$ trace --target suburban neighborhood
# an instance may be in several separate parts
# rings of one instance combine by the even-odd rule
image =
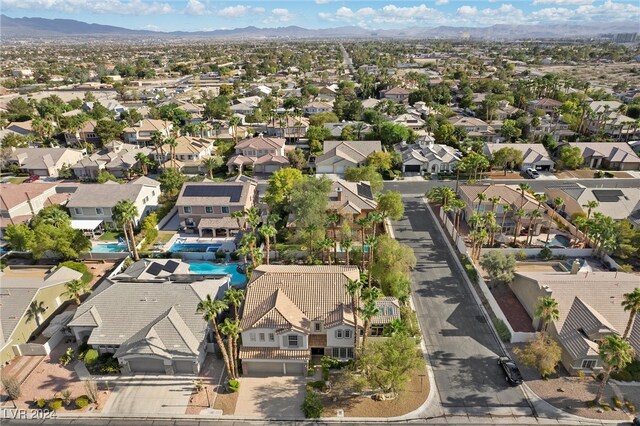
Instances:
[[[63,45],[10,41],[0,77],[0,418],[18,420],[21,412],[44,413],[78,424],[119,417],[181,421],[237,421],[418,422],[534,424],[554,421],[569,424],[624,424],[635,420],[640,404],[640,53],[638,41],[619,43],[605,34],[593,39],[493,43],[478,40],[432,41],[323,39],[234,41],[227,44],[164,39],[140,45],[134,42]]]

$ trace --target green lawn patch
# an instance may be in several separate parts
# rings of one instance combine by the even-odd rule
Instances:
[[[9,178],[9,182],[13,184],[19,184],[24,182],[27,178],[28,177],[12,177],[14,178]]]
[[[122,233],[119,231],[107,231],[102,235],[100,236],[99,240],[104,241],[118,241],[118,238],[122,236]]]

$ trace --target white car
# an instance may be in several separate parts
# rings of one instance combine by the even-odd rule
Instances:
[[[527,168],[526,171],[527,176],[528,176],[533,179],[540,177],[540,175],[535,169],[531,168]]]

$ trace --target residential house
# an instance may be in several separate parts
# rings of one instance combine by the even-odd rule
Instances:
[[[266,97],[271,95],[273,90],[269,87],[264,85],[258,85],[253,87],[250,91],[251,94],[257,96],[262,97]]]
[[[175,139],[177,144],[174,154],[177,168],[182,172],[188,174],[197,174],[206,171],[206,168],[202,165],[202,161],[210,156],[214,153],[215,149],[212,139],[201,138],[188,136],[180,136]],[[162,148],[165,156],[159,160],[164,160],[164,167],[169,168],[173,167],[173,163],[171,157],[171,147],[166,143]],[[158,156],[158,152],[154,151],[154,157]]]
[[[169,137],[173,128],[173,123],[167,121],[151,119],[144,119],[130,127],[126,127],[123,132],[124,142],[141,145],[146,145],[150,143],[154,133],[158,132],[165,138]]]
[[[367,99],[366,99],[361,102],[364,109],[372,109],[376,107],[381,101],[381,100],[373,98],[369,98]]]
[[[542,98],[540,99],[534,100],[529,103],[528,108],[529,112],[533,114],[536,110],[540,110],[544,111],[548,115],[554,116],[558,115],[558,109],[563,103],[549,98]]]
[[[58,201],[62,201],[56,193],[56,184],[42,183],[37,184],[25,183],[20,184],[0,184],[0,235],[3,235],[4,231],[8,225],[26,223],[46,206],[58,204]]]
[[[409,114],[411,113],[404,113],[406,114],[401,114],[389,120],[392,123],[401,125],[408,128],[415,130],[423,128],[425,125],[425,121],[418,116],[420,115]]]
[[[4,366],[16,357],[21,355],[30,353],[26,344],[31,341],[34,334],[64,303],[68,298],[65,294],[65,283],[82,277],[82,273],[78,272],[67,267],[35,266],[9,266],[0,272],[0,366]],[[33,303],[35,307],[42,307],[42,312],[30,309]]]
[[[324,126],[326,128],[330,131],[332,138],[338,139],[341,138],[342,132],[345,127],[350,126],[353,130],[353,132],[358,140],[364,140],[367,134],[373,133],[373,126],[363,122],[353,121],[349,122],[345,121],[338,123],[325,123]]]
[[[198,375],[213,339],[209,321],[204,321],[201,313],[196,311],[197,304],[209,295],[219,299],[230,284],[230,276],[205,276],[176,272],[187,269],[179,259],[152,260],[142,260],[131,265],[127,271],[110,279],[111,284],[85,301],[78,309],[68,325],[79,342],[85,342],[101,354],[111,354],[118,360],[122,374]]]
[[[593,134],[597,134],[601,133],[608,136],[621,140],[634,136],[639,129],[635,120],[619,112],[623,104],[617,101],[593,101],[589,103],[589,108],[593,112],[586,117],[586,126],[588,131]]]
[[[81,143],[90,143],[95,145],[100,143],[100,139],[95,132],[97,121],[93,120],[87,120],[82,126],[82,127],[73,132],[64,132],[64,136],[67,146],[74,146],[72,145],[80,146]]]
[[[12,122],[7,125],[6,130],[25,136],[30,135],[35,135],[32,126],[32,119],[27,121],[19,122]]]
[[[298,117],[286,116],[283,118],[274,118],[266,124],[266,132],[268,137],[286,138],[286,142],[293,143],[297,143],[299,139],[305,137],[307,131],[309,126],[309,120],[304,117]]]
[[[187,182],[183,186],[178,196],[176,204],[181,225],[193,232],[198,232],[200,236],[228,236],[237,234],[240,230],[244,221],[240,220],[240,227],[237,220],[231,217],[232,212],[247,210],[253,206],[256,189],[256,184],[251,182]]]
[[[400,103],[408,103],[409,96],[412,92],[401,87],[394,87],[389,89],[380,91],[381,99],[388,99]]]
[[[462,157],[462,153],[454,148],[443,144],[435,144],[431,137],[427,143],[423,138],[419,144],[411,144],[401,143],[396,146],[396,150],[402,154],[402,171],[405,173],[434,173],[453,172],[457,163]]]
[[[261,96],[248,96],[250,97],[239,98],[235,100],[233,105],[231,105],[231,109],[234,114],[238,114],[247,115],[253,114],[258,107],[259,103],[261,100]]]
[[[18,148],[12,147],[3,153],[5,165],[13,164],[17,164],[21,170],[32,175],[37,175],[43,177],[57,177],[63,167],[69,167],[81,160],[84,155],[83,151],[66,148]]]
[[[541,117],[539,126],[530,128],[534,139],[541,139],[544,135],[549,134],[552,136],[555,141],[567,140],[575,135],[576,133],[569,129],[569,124],[563,120],[561,115],[554,116],[546,115]]]
[[[121,113],[128,110],[122,105],[118,102],[114,100],[106,100],[99,103],[113,114],[116,119],[119,118]],[[88,112],[92,111],[95,105],[95,102],[84,102],[81,108],[83,111]]]
[[[320,113],[329,112],[333,111],[333,106],[326,102],[319,101],[311,102],[304,107],[304,114],[308,116]]]
[[[491,184],[484,185],[460,185],[458,193],[460,197],[465,203],[465,207],[462,213],[462,217],[469,225],[469,220],[474,213],[495,212],[497,223],[503,226],[502,233],[508,235],[514,233],[517,222],[514,212],[521,208],[525,213],[520,222],[520,229],[528,229],[530,220],[527,214],[532,211],[541,208],[537,200],[530,194],[526,192],[524,194],[524,200],[522,193],[517,185]],[[532,230],[533,235],[539,235],[542,227],[547,221],[543,213],[542,219],[538,219]],[[499,202],[494,205],[490,200],[495,197],[499,197]],[[480,201],[479,194],[485,194],[486,200]],[[510,210],[506,212],[503,207],[505,204],[510,206]],[[544,211],[544,204],[541,209]]]
[[[349,279],[355,280],[359,278],[359,269],[353,266],[328,266],[262,265],[255,268],[248,285],[241,319],[242,343],[239,356],[242,362],[243,374],[249,376],[305,376],[312,357],[330,356],[343,361],[353,359],[354,333],[360,334],[363,321],[359,318],[357,331],[355,327],[355,314],[352,309],[351,299],[345,287]],[[399,318],[398,304],[384,299],[377,301],[381,313],[370,321],[377,331],[390,320]]]
[[[595,201],[599,205],[591,209],[592,214],[598,212],[617,220],[628,218],[640,208],[640,190],[637,188],[588,188],[579,184],[574,184],[576,185],[556,188],[547,188],[545,192],[548,199],[552,203],[555,198],[559,197],[564,201],[564,205],[560,207],[560,211],[567,217],[573,217],[577,214],[583,214],[586,216],[588,209],[586,206],[589,202]]]
[[[478,138],[482,139],[486,142],[493,143],[496,139],[496,133],[494,127],[485,122],[484,121],[474,117],[464,117],[456,116],[449,118],[449,122],[455,127],[462,127],[470,138]]]
[[[147,155],[151,155],[152,149],[147,147],[140,147],[137,145],[127,144],[117,141],[112,141],[103,148],[80,160],[71,167],[76,177],[83,179],[96,179],[101,171],[106,171],[119,178],[128,176],[133,170],[133,168],[139,166],[139,162],[136,157],[140,153]]]
[[[115,228],[120,225],[115,223],[112,217],[115,205],[122,200],[132,201],[137,209],[138,215],[134,220],[134,226],[138,226],[141,220],[158,207],[158,198],[161,192],[159,182],[146,177],[141,177],[125,184],[120,184],[113,182],[108,182],[104,184],[80,184],[72,195],[70,200],[67,204],[72,220],[76,222],[78,229],[89,229],[82,228],[83,222],[89,223],[102,222],[105,227],[109,229]]]
[[[571,374],[580,371],[587,373],[593,372],[597,373],[603,369],[602,361],[598,355],[598,342],[608,335],[622,335],[629,319],[629,312],[624,310],[621,305],[624,293],[629,293],[638,287],[638,276],[621,272],[595,272],[582,269],[577,265],[569,272],[517,272],[510,286],[516,296],[531,318],[535,328],[542,329],[541,319],[535,316],[535,310],[541,297],[550,296],[558,302],[559,318],[549,323],[548,332],[555,338],[562,348],[561,363]],[[631,335],[630,342],[636,353],[640,355],[640,314],[636,314]]]
[[[358,218],[366,217],[377,208],[377,203],[369,182],[351,182],[341,179],[332,182],[332,187],[329,193],[329,202],[327,208],[328,211],[337,213],[341,216],[341,220],[346,220],[351,223],[355,222]]]
[[[520,167],[521,171],[530,168],[540,171],[552,171],[555,164],[550,155],[542,144],[498,143],[485,143],[483,150],[484,154],[487,155],[489,159],[493,159],[494,154],[498,151],[505,148],[511,148],[521,152],[523,161]]]
[[[586,166],[591,168],[598,169],[603,168],[613,170],[640,170],[640,158],[629,145],[623,142],[577,142],[575,143],[568,143],[567,145],[580,148]],[[561,149],[563,145],[558,148]]]
[[[285,138],[274,138],[264,137],[261,133],[259,136],[243,140],[237,143],[235,147],[235,154],[228,160],[227,165],[229,169],[229,173],[240,171],[248,167],[252,167],[254,172],[259,173],[271,173],[277,171],[290,165],[289,161],[285,154]]]
[[[497,120],[503,121],[503,120],[507,119],[522,110],[512,105],[506,100],[502,100],[498,102],[498,108],[494,112],[493,117]]]
[[[323,154],[315,158],[315,165],[316,173],[321,174],[329,173],[343,175],[348,167],[357,167],[365,164],[368,156],[375,152],[382,151],[381,141],[344,141],[330,140],[324,141],[323,150]]]

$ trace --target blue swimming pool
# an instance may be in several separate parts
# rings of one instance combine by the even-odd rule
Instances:
[[[551,247],[556,247],[563,248],[570,247],[571,245],[571,240],[567,236],[559,234],[556,234],[547,244],[546,242],[546,246]]]
[[[112,243],[99,243],[92,246],[91,252],[98,253],[115,253],[124,252],[128,251],[126,244]]]
[[[221,246],[221,244],[203,243],[174,243],[169,250],[171,252],[216,252]]]
[[[247,281],[246,275],[238,271],[238,264],[216,264],[212,262],[202,261],[189,261],[187,262],[190,266],[190,272],[194,274],[214,274],[218,275],[223,274],[227,274],[231,275],[231,284],[237,286],[245,285]]]

